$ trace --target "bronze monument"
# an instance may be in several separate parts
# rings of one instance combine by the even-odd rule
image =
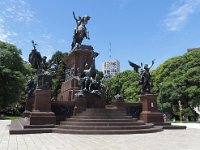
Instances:
[[[141,120],[132,116],[128,116],[125,107],[118,109],[114,105],[105,106],[104,87],[96,72],[95,59],[98,55],[98,53],[94,51],[93,47],[89,45],[83,45],[82,42],[84,38],[89,39],[89,35],[86,27],[87,21],[91,18],[88,16],[76,18],[74,11],[73,14],[74,18],[76,21],[77,25],[74,31],[72,46],[69,54],[65,61],[66,65],[65,76],[65,80],[62,84],[60,91],[57,97],[57,101],[51,101],[51,74],[48,70],[49,66],[46,61],[46,57],[42,57],[36,48],[36,44],[33,40],[33,49],[29,56],[29,61],[34,69],[36,70],[36,80],[30,81],[27,88],[28,98],[32,100],[26,108],[29,113],[26,113],[26,117],[18,121],[16,120],[11,122],[10,134],[44,133],[62,133],[85,134],[124,134],[147,133],[162,131],[163,126],[154,126],[154,124],[145,122],[161,122],[163,121],[157,110],[156,101],[156,95],[151,93],[150,85],[151,87],[150,75],[149,71],[150,67],[145,66],[141,73],[141,83],[143,84],[141,99],[143,107],[143,110],[141,114]],[[124,104],[122,96],[118,96],[114,97]],[[56,111],[52,112],[53,106],[57,107]],[[62,115],[66,112],[67,115]],[[135,68],[139,69],[138,66]],[[56,126],[56,121],[58,121]]]
[[[74,28],[73,41],[71,45],[71,50],[73,50],[77,42],[79,47],[81,45],[84,38],[89,39],[90,39],[89,36],[89,31],[88,33],[86,26],[85,26],[87,23],[89,19],[90,21],[90,16],[86,16],[80,17],[80,15],[78,19],[77,19],[74,12],[73,11],[73,16],[75,20],[77,25],[75,29]]]
[[[144,65],[144,68],[141,67],[143,67],[143,63],[141,63],[141,66],[138,65],[130,61],[129,60],[129,64],[138,74],[139,72],[140,77],[139,80],[139,84],[142,84],[142,87],[140,93],[140,100],[142,104],[142,111],[140,114],[140,119],[145,121],[146,122],[160,123],[164,123],[164,121],[162,113],[159,112],[157,107],[157,103],[156,98],[157,100],[157,94],[153,93],[151,90],[152,83],[151,78],[150,72],[149,72],[151,67],[153,66],[154,62],[154,60],[153,60],[151,65],[149,68],[147,64]]]

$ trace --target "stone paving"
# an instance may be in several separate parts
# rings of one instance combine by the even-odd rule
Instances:
[[[9,129],[10,121],[4,120],[0,120],[0,150],[200,150],[200,124],[195,124],[195,126],[190,124],[190,127],[185,130],[165,130],[161,132],[144,134],[115,135],[82,135],[62,134],[50,133],[38,134],[16,135],[9,135]]]

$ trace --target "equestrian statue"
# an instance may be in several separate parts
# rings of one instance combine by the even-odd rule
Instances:
[[[90,21],[90,16],[86,16],[80,17],[79,15],[78,20],[76,17],[74,12],[73,11],[73,16],[75,20],[77,25],[75,29],[74,28],[73,41],[71,45],[71,49],[73,50],[73,49],[76,45],[77,43],[79,47],[80,46],[84,38],[89,39],[90,39],[89,36],[89,31],[88,33],[86,26],[85,26],[87,23],[89,19]]]

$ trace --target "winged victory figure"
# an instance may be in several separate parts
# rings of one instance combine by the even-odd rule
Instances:
[[[151,93],[151,87],[152,85],[150,72],[149,71],[150,69],[153,65],[155,61],[156,60],[153,60],[151,65],[149,68],[148,64],[145,64],[143,68],[143,64],[142,62],[140,66],[130,61],[128,61],[130,66],[135,70],[133,71],[136,71],[140,76],[139,80],[139,84],[143,85],[142,86],[142,88],[140,92],[141,94],[150,93]]]

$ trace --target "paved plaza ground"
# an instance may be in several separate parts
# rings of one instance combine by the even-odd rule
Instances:
[[[0,120],[0,150],[200,150],[200,123],[192,124],[183,124],[189,127],[185,130],[165,130],[161,132],[156,133],[142,134],[115,135],[83,135],[61,134],[53,133],[37,134],[15,135],[9,135],[9,129],[10,121],[6,120]]]

